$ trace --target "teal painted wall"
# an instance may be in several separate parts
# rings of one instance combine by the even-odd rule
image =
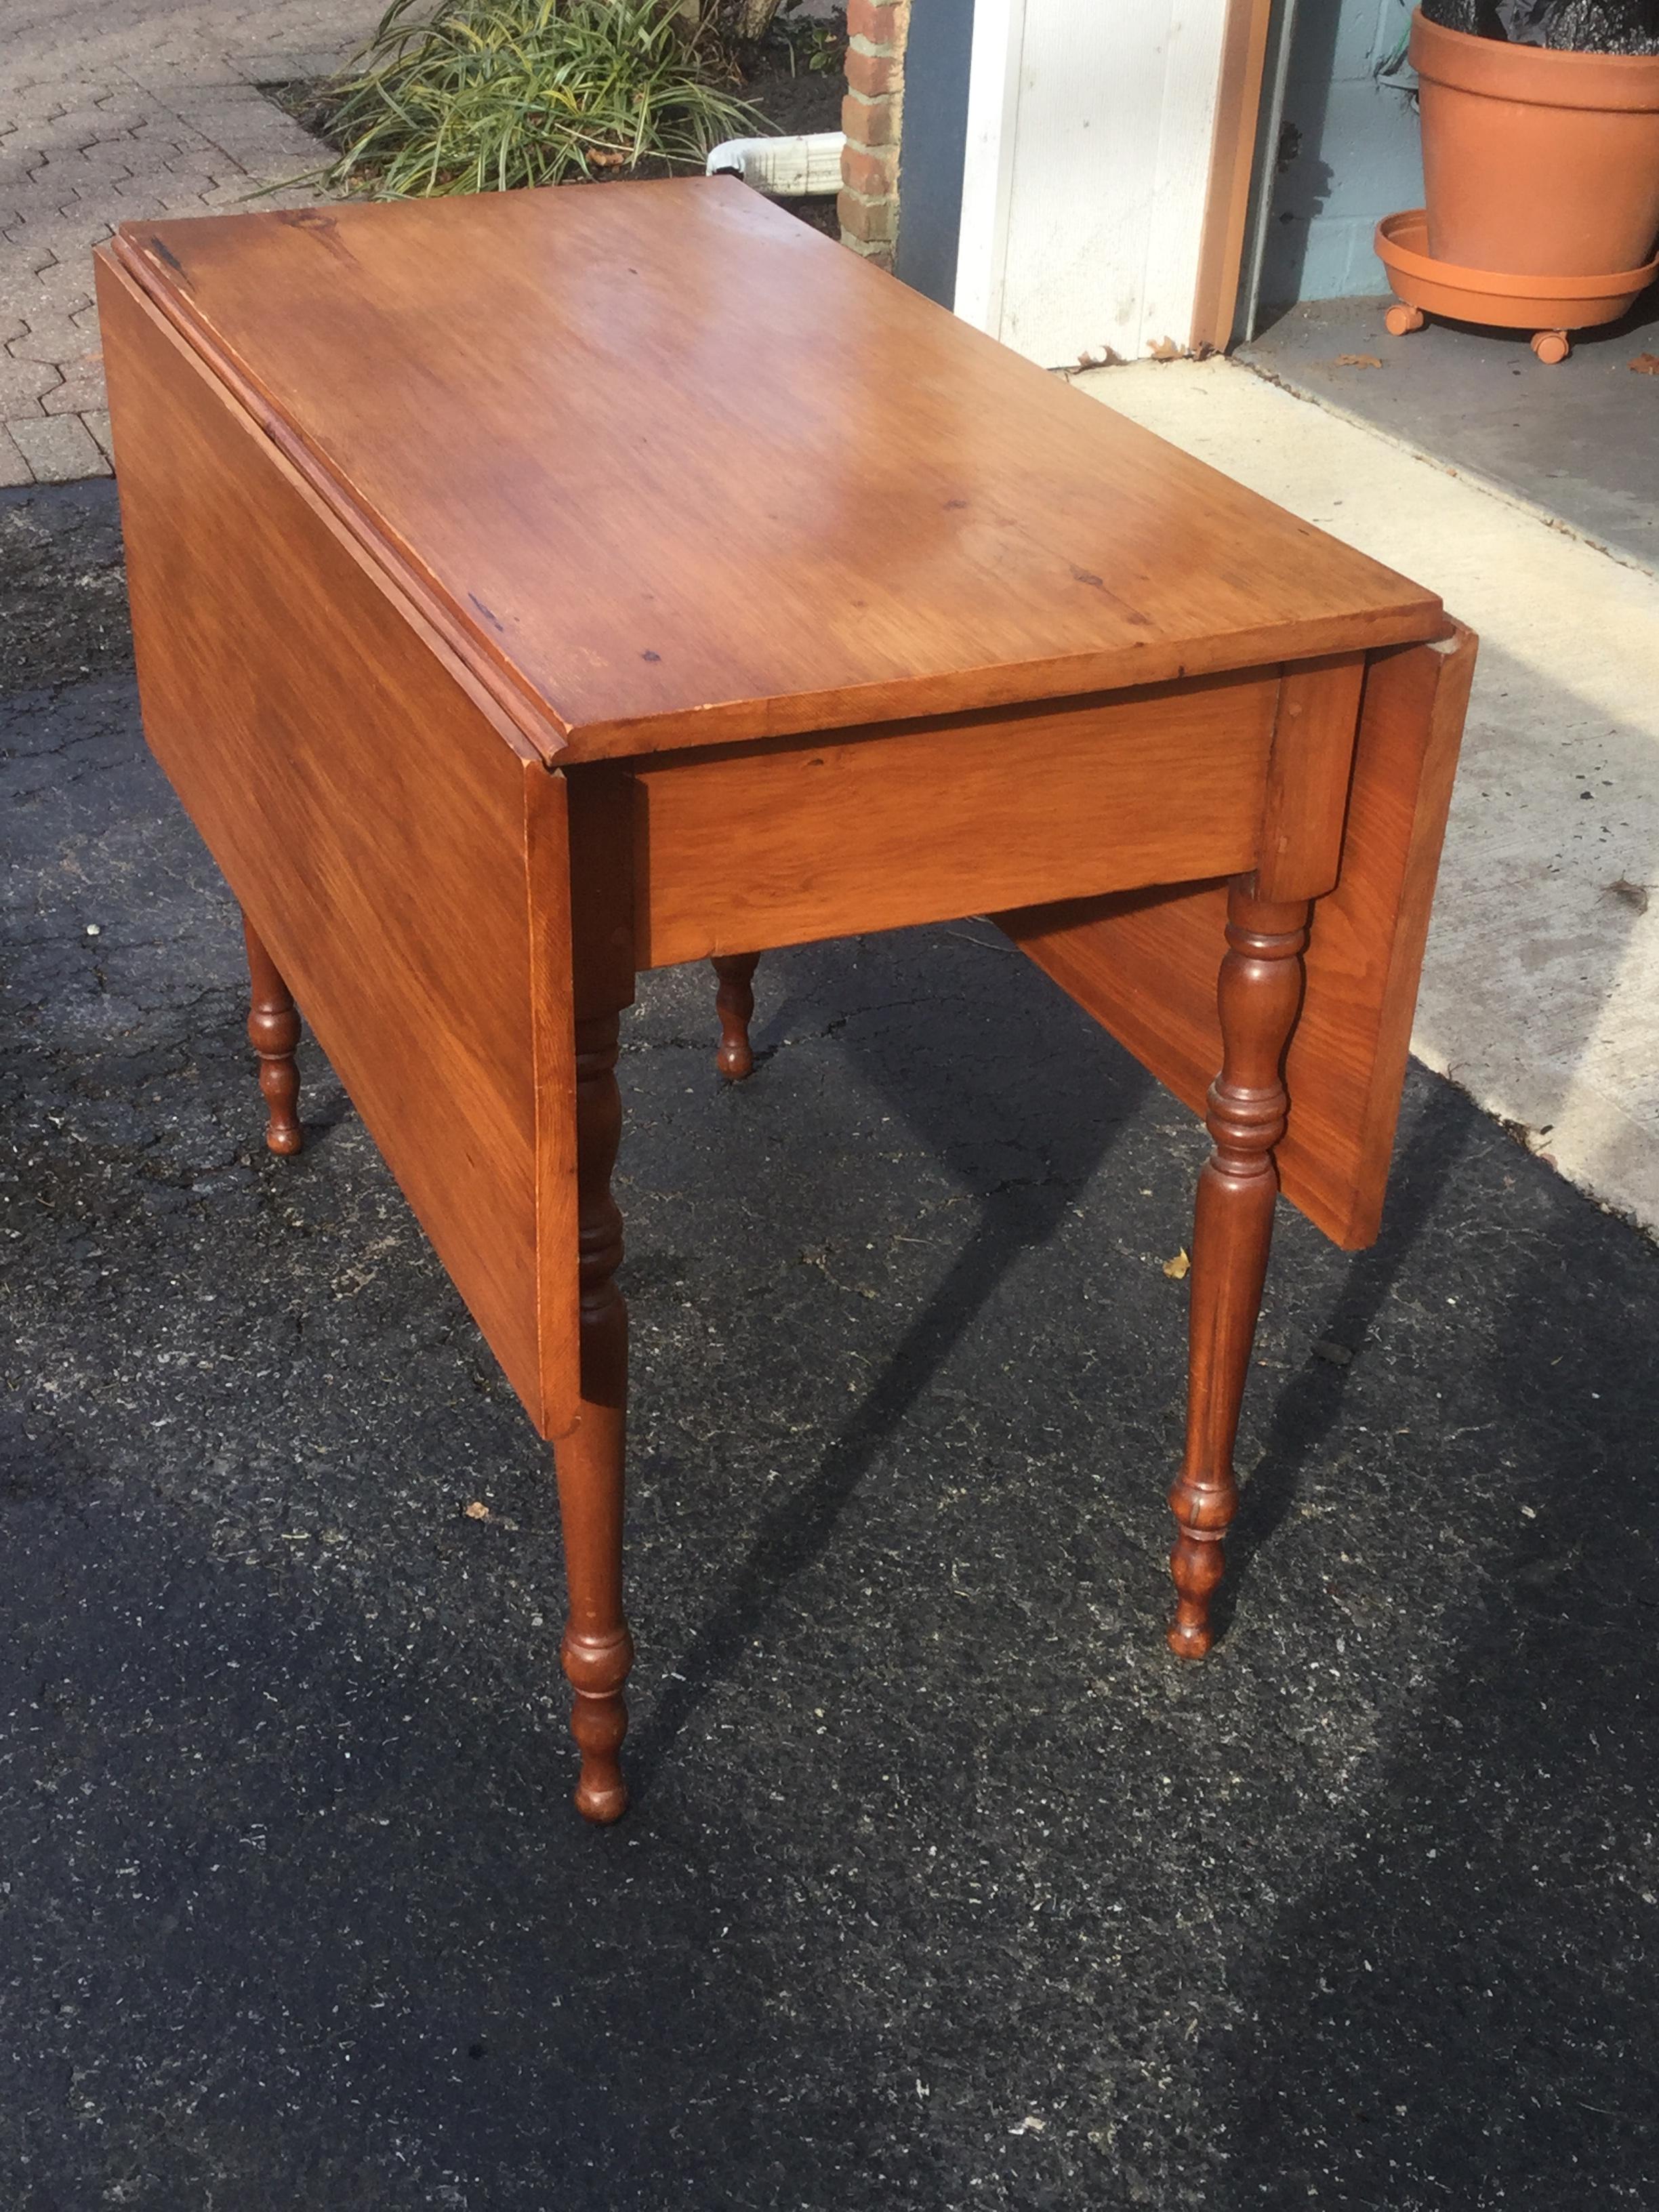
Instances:
[[[1402,58],[1412,12],[1407,0],[1298,0],[1261,291],[1264,306],[1284,307],[1297,301],[1385,294],[1388,282],[1370,246],[1373,229],[1382,215],[1423,204],[1419,121],[1411,93],[1415,80]]]

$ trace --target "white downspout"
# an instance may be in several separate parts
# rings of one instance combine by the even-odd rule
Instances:
[[[766,196],[779,199],[833,195],[841,189],[843,133],[837,131],[793,137],[738,138],[716,145],[707,156],[706,169],[708,174],[734,174]]]

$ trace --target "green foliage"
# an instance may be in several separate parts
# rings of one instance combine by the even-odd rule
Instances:
[[[844,15],[836,22],[799,15],[799,0],[783,0],[775,16],[774,27],[787,44],[792,75],[804,66],[809,73],[838,72],[844,67],[848,43]]]
[[[393,0],[353,70],[323,96],[329,136],[343,149],[322,181],[386,198],[453,194],[556,183],[571,176],[632,168],[647,159],[698,164],[718,140],[763,128],[751,108],[702,73],[696,38],[672,0],[450,0],[434,15],[410,19],[415,0]]]

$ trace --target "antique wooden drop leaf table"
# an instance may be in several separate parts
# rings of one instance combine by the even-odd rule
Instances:
[[[984,913],[1209,1122],[1216,1149],[1200,1177],[1192,1252],[1188,1447],[1173,1488],[1176,1653],[1200,1656],[1235,1493],[1231,1455],[1278,1188],[1346,1246],[1376,1234],[1474,646],[1433,598],[1018,358],[727,179],[137,223],[100,251],[97,274],[147,737],[245,912],[269,1142],[297,1152],[297,1000],[556,1462],[565,1539],[578,1806],[596,1821],[619,1815],[629,1640],[621,1596],[627,1312],[614,1281],[623,1234],[609,1185],[620,1131],[617,1024],[641,969],[714,958],[727,1073],[746,1073],[753,961],[766,947]]]

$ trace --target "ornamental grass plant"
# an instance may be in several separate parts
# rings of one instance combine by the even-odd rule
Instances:
[[[673,0],[453,0],[416,16],[414,0],[393,0],[351,70],[323,94],[327,133],[343,150],[319,179],[332,187],[387,198],[513,189],[635,169],[647,162],[698,164],[720,138],[763,128],[753,109],[711,78],[698,33]]]

